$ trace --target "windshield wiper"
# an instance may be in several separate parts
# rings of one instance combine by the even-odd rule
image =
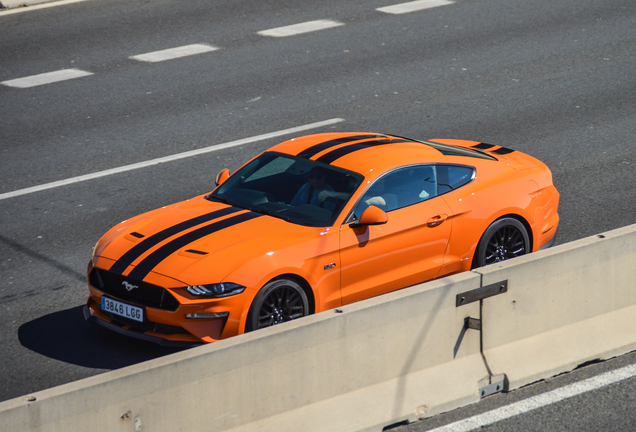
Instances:
[[[212,200],[226,204],[234,207],[246,209],[249,208],[244,205],[240,205],[230,201],[225,198],[220,197],[217,195],[209,194],[204,198],[211,201],[213,201]]]
[[[249,208],[249,210],[255,212],[271,216],[282,219],[289,222],[292,222],[292,218],[288,216],[278,213],[280,210],[276,211],[259,208]],[[281,210],[285,210],[287,209],[283,209]]]

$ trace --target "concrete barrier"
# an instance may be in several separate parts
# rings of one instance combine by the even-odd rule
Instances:
[[[493,374],[506,374],[511,389],[570,370],[583,363],[598,359],[605,359],[636,350],[636,327],[633,320],[636,315],[636,224],[609,232],[552,248],[548,250],[477,270],[483,277],[483,286],[508,279],[508,292],[483,300],[482,323],[484,355]]]
[[[0,0],[0,8],[14,8],[20,6],[28,6],[35,5],[43,3],[49,3],[57,0]]]
[[[500,382],[514,388],[573,369],[586,361],[606,358],[636,350],[636,330],[631,323],[636,311],[636,224],[510,261],[442,279],[288,323],[0,403],[0,431],[74,432],[87,429],[95,432],[200,430],[205,431],[377,431],[390,424],[429,416],[480,400],[480,395],[501,390]]]
[[[479,333],[465,330],[464,318],[479,313],[478,304],[455,308],[456,294],[479,286],[479,275],[465,273],[340,308],[340,312],[332,311],[100,375],[30,395],[34,402],[24,397],[0,403],[0,431],[136,431],[140,430],[163,431],[192,430],[215,431],[326,431],[381,430],[383,426],[407,419],[428,416],[479,400],[478,381],[488,375],[480,353]]]

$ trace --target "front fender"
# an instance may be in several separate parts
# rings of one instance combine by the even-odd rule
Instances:
[[[251,305],[258,291],[269,282],[274,279],[288,275],[293,275],[304,280],[311,289],[315,307],[315,313],[341,306],[340,276],[339,231],[324,231],[324,233],[303,242],[299,242],[280,250],[267,252],[260,256],[245,263],[227,275],[226,281],[233,282],[246,286],[244,294],[246,302],[240,320],[240,333],[244,332],[246,319]]]

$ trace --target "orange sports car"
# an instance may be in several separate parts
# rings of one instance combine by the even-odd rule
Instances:
[[[114,227],[97,242],[87,273],[90,294],[84,312],[87,320],[127,335],[167,345],[187,346],[214,341],[305,316],[423,282],[526,254],[553,245],[557,234],[559,193],[553,185],[551,172],[542,162],[518,151],[481,142],[441,139],[422,141],[374,133],[328,133],[300,137],[283,142],[253,158],[230,176],[227,169],[218,174],[215,191],[134,217]]]

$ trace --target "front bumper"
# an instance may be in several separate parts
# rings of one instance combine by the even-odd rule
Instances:
[[[175,282],[160,275],[154,275],[150,282],[132,280],[95,267],[90,261],[87,270],[87,279],[89,290],[89,295],[84,312],[87,321],[135,338],[154,342],[164,346],[192,346],[216,341],[238,333],[238,319],[231,316],[240,316],[245,300],[238,296],[210,300],[188,298],[163,286]],[[102,296],[136,307],[144,308],[144,320],[139,322],[102,309]],[[135,286],[131,291],[126,288],[127,283]]]
[[[87,322],[97,324],[108,329],[124,335],[151,342],[156,343],[162,346],[173,347],[190,348],[190,347],[202,345],[203,341],[187,341],[171,340],[160,337],[147,334],[128,328],[124,325],[113,321],[109,322],[92,315],[88,306],[84,306],[83,310],[84,316]]]

